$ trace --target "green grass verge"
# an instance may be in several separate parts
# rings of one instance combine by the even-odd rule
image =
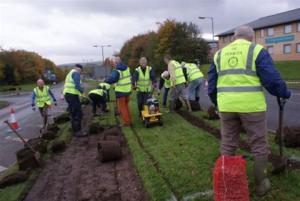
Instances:
[[[40,170],[33,170],[28,180],[22,183],[21,183],[1,189],[0,190],[0,201],[15,201],[22,200],[34,183],[40,172]],[[58,139],[64,140],[67,142],[71,139],[71,135],[69,131],[70,125],[69,127],[69,123],[66,123],[59,126],[60,128],[58,135],[59,135]],[[0,174],[0,179],[10,174],[18,171],[18,166],[19,165],[15,164],[11,166],[6,170]],[[49,148],[51,145],[51,141],[48,146],[48,151],[43,157],[44,160],[48,159],[51,154],[51,152]]]
[[[32,91],[35,86],[36,88],[36,83],[25,83],[27,84],[13,85],[1,85],[0,87],[0,91],[6,91],[7,89],[14,88],[19,88],[20,86],[21,90],[19,91],[23,92]]]
[[[7,107],[9,104],[7,101],[4,101],[0,100],[0,109]]]
[[[287,80],[300,81],[300,61],[276,61],[275,64],[276,68],[279,72],[281,75],[282,79]],[[211,64],[204,64],[200,66],[201,71],[204,73],[205,77],[207,77],[207,73],[209,69],[210,65]],[[293,88],[300,88],[299,84],[295,84],[294,83]]]
[[[137,108],[134,94],[132,96],[130,105],[135,129],[145,148],[155,159],[155,163],[159,166],[161,173],[157,171],[151,159],[139,145],[137,139],[131,129],[126,127],[122,129],[128,142],[129,147],[133,156],[134,162],[145,187],[150,196],[151,200],[166,200],[172,197],[171,190],[172,188],[181,200],[187,195],[191,195],[198,192],[205,192],[212,189],[212,169],[219,154],[219,140],[208,133],[200,129],[193,126],[178,115],[174,113],[168,113],[164,111],[164,127],[145,128],[138,117]],[[257,198],[253,192],[253,188],[252,167],[253,163],[250,159],[247,164],[247,171],[251,194],[251,200],[257,201],[260,200],[266,201],[283,200],[288,201],[297,200],[300,195],[299,186],[300,188],[300,171],[288,171],[285,175],[277,176],[271,176],[272,188],[271,192],[263,198]],[[212,195],[195,198],[194,200],[213,200]],[[298,155],[298,150],[290,149],[286,152]],[[214,121],[206,120],[213,126],[218,126],[218,121]],[[204,114],[197,112],[194,117],[203,118]],[[249,154],[242,150],[237,151],[241,154]],[[277,146],[272,145],[270,149],[277,149]],[[166,183],[171,183],[171,189]],[[168,182],[163,179],[165,176]],[[270,165],[269,170],[272,170]]]

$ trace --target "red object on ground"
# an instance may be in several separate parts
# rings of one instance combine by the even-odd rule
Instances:
[[[130,125],[131,123],[131,118],[129,108],[129,104],[128,106],[130,98],[129,96],[123,96],[125,97],[121,97],[117,98],[118,109],[124,124],[126,125]]]
[[[11,108],[10,113],[10,123],[14,129],[19,129],[19,125],[16,119],[15,114],[15,109],[13,108]]]
[[[220,156],[215,164],[213,176],[214,181],[214,201],[249,201],[249,194],[247,177],[246,172],[246,161],[240,156]]]

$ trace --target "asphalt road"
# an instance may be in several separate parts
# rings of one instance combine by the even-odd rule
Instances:
[[[292,126],[296,125],[300,126],[300,90],[292,90],[292,96],[287,102],[285,107],[284,118],[284,125],[287,126]],[[274,131],[277,129],[278,125],[278,106],[277,102],[276,97],[270,95],[266,92],[265,91],[268,108],[267,106],[267,125],[269,130]],[[207,94],[207,89],[204,88],[206,87],[202,87],[201,92],[201,97],[200,102],[201,106],[207,109],[211,104],[211,103]]]
[[[9,106],[0,110],[0,172],[10,165],[16,161],[15,154],[16,151],[23,147],[23,143],[11,132],[8,132],[9,130],[6,124],[3,123],[3,121],[9,119],[9,112],[11,107],[15,108],[16,112],[16,117],[21,128],[19,132],[23,136],[27,139],[33,138],[39,136],[39,131],[42,126],[42,119],[38,110],[32,112],[31,103],[31,92],[23,93],[19,96],[13,95],[4,95],[0,96],[0,100],[5,100],[11,103]],[[49,113],[51,116],[55,116],[65,110],[66,106],[65,102],[64,102],[59,99],[63,86],[64,85],[61,83],[52,88],[52,93],[53,92],[58,102],[58,106],[51,109]]]

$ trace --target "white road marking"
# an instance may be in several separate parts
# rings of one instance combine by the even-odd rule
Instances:
[[[2,172],[6,170],[7,168],[3,166],[0,165],[0,172]]]
[[[9,141],[22,142],[24,142],[19,138],[10,136],[6,136],[5,139]],[[28,139],[24,138],[25,141],[28,141]]]

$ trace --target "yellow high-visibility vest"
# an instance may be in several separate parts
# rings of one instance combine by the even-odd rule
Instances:
[[[96,94],[102,96],[106,94],[106,92],[102,89],[94,89],[90,91],[89,94]]]
[[[41,108],[45,106],[46,105],[51,105],[51,98],[49,92],[49,88],[48,86],[44,86],[42,91],[39,87],[35,87],[34,92],[36,96],[36,103],[37,107]]]
[[[182,84],[186,82],[186,79],[185,79],[182,67],[180,63],[174,60],[169,61],[174,65],[175,69],[176,82],[175,85],[177,85]]]
[[[127,69],[123,71],[117,70],[119,74],[119,79],[117,83],[116,82],[115,90],[116,92],[120,92],[127,93],[131,92],[131,76],[129,66]]]
[[[262,86],[259,78],[257,75],[255,62],[259,52],[264,48],[261,45],[255,44],[243,39],[238,39],[217,52],[214,58],[214,63],[215,63],[218,75],[217,88],[217,96],[218,108],[220,112],[239,112],[241,113],[258,112],[266,111],[266,101]]]
[[[150,92],[152,88],[151,83],[150,74],[150,70],[151,72],[152,67],[147,66],[145,71],[145,75],[143,72],[141,68],[141,67],[136,68],[137,73],[138,71],[139,77],[137,81],[137,91],[144,92]]]
[[[80,95],[81,93],[80,91],[75,88],[75,84],[73,79],[72,76],[73,73],[77,71],[74,69],[72,69],[67,75],[65,81],[63,94],[70,93],[68,94]]]
[[[199,78],[203,78],[204,77],[202,73],[196,64],[192,63],[187,63],[183,66],[186,67],[188,80],[190,82]]]

